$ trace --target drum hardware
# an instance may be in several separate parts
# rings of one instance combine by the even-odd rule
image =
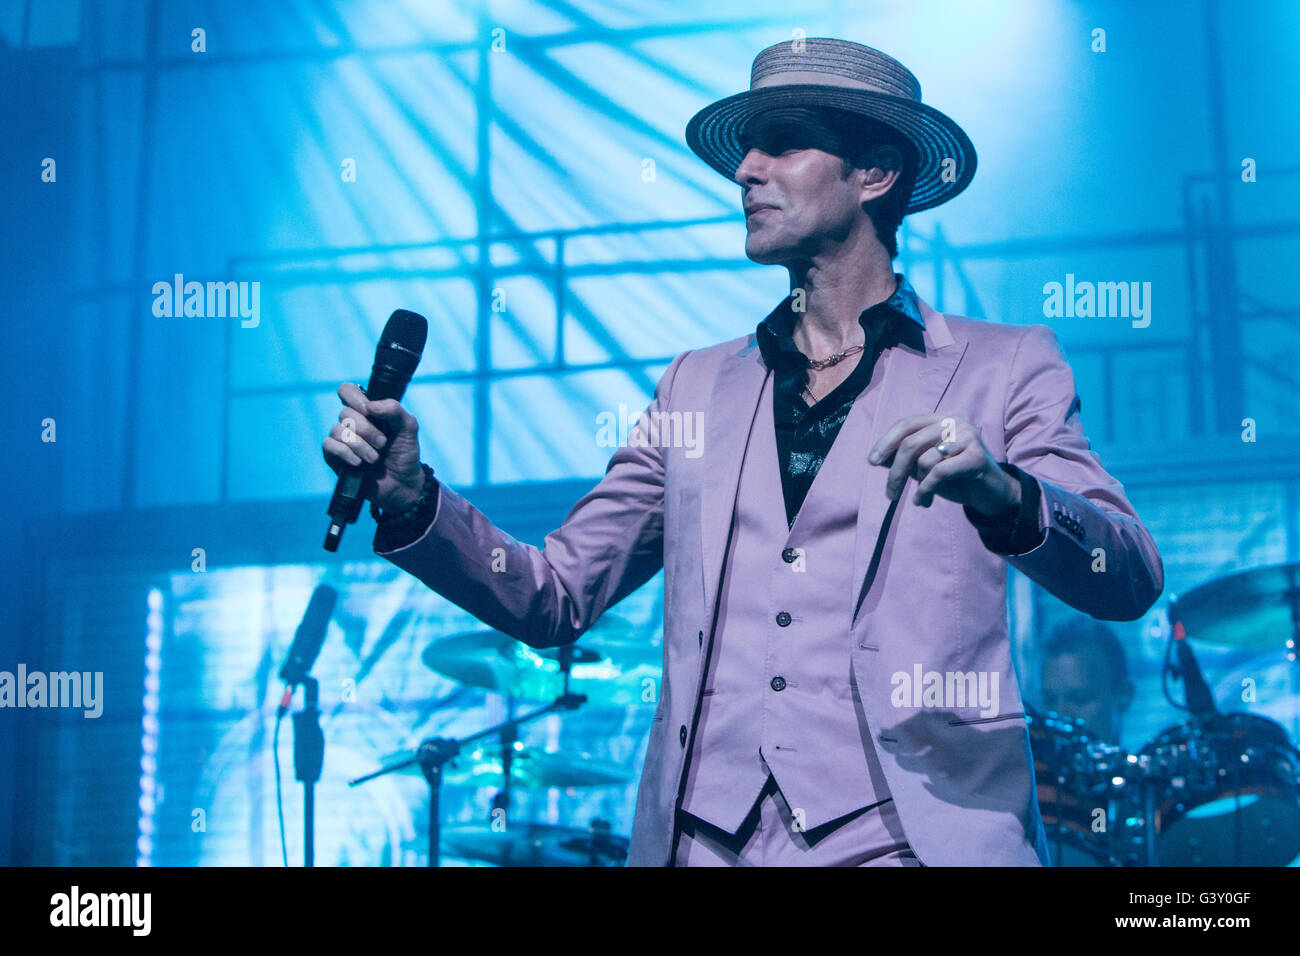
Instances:
[[[625,768],[586,754],[523,748],[517,740],[518,728],[548,714],[589,705],[622,708],[645,702],[646,682],[657,684],[662,671],[662,649],[622,619],[607,614],[580,641],[555,648],[534,648],[496,630],[470,631],[433,641],[422,651],[422,660],[431,670],[462,685],[507,696],[509,719],[456,741],[436,736],[423,741],[416,749],[386,755],[379,770],[350,781],[352,787],[392,772],[419,772],[429,784],[429,866],[439,866],[444,847],[462,858],[509,864],[568,865],[610,865],[625,860],[629,841],[612,834],[608,821],[594,820],[588,831],[542,824],[509,823],[509,837],[496,827],[439,825],[442,786],[479,786],[489,780],[502,783],[492,799],[492,810],[508,810],[512,788],[623,786],[631,780]],[[529,713],[513,716],[516,700],[551,701]],[[495,740],[467,750],[470,743]]]
[[[1086,866],[1127,866],[1284,865],[1300,853],[1300,757],[1280,725],[1266,717],[1236,712],[1204,714],[1168,729],[1135,755],[1089,737],[1082,722],[1027,709],[1040,811],[1055,865]],[[1095,829],[1097,810],[1105,810],[1104,830]]]
[[[593,706],[623,708],[643,703],[647,680],[657,685],[662,672],[662,650],[624,621],[607,615],[577,643],[557,648],[535,649],[499,631],[485,629],[457,634],[431,642],[422,653],[423,664],[442,676],[462,684],[527,701],[551,700],[569,686],[587,697]],[[561,668],[560,654],[569,654],[569,670]]]
[[[557,657],[563,690],[551,703],[460,739],[435,737],[422,741],[415,754],[350,781],[348,786],[357,786],[379,777],[417,765],[429,786],[429,845],[428,866],[440,866],[440,802],[444,768],[469,743],[491,737],[501,739],[501,751],[505,759],[505,776],[502,793],[497,796],[508,800],[514,740],[518,727],[551,713],[567,710],[575,710],[587,701],[586,695],[569,693],[569,672],[574,655],[570,644],[558,649]]]
[[[1150,756],[1143,754],[1127,754],[1124,777],[1131,792],[1137,792],[1136,805],[1130,809],[1135,815],[1127,818],[1126,838],[1120,852],[1125,865],[1154,867],[1159,865],[1155,855],[1155,810],[1160,783],[1158,775],[1151,765]]]
[[[1240,570],[1202,583],[1170,601],[1170,620],[1182,625],[1188,635],[1197,641],[1222,647],[1238,647],[1265,653],[1283,650],[1290,664],[1292,693],[1300,700],[1300,562]],[[1300,713],[1291,729],[1293,737],[1300,736]]]
[[[624,785],[631,782],[631,776],[622,765],[603,760],[585,752],[531,748],[516,743],[509,747],[499,744],[485,744],[460,752],[443,771],[443,784],[454,787],[478,787],[495,784],[500,785],[508,776],[512,788],[526,789],[603,787]],[[381,764],[404,762],[417,755],[418,751],[404,750],[387,754],[380,759]],[[404,772],[419,774],[418,762],[406,765]]]
[[[1300,854],[1300,798],[1297,794],[1297,772],[1300,756],[1280,725],[1268,718],[1239,711],[1207,715],[1166,729],[1143,749],[1157,769],[1150,779],[1166,784],[1159,791],[1153,817],[1155,843],[1161,865],[1281,866]]]
[[[1300,642],[1300,562],[1254,568],[1226,575],[1201,584],[1172,601],[1177,618],[1195,639],[1209,644],[1247,648],[1264,652],[1285,646],[1292,661],[1296,661],[1296,649]]]
[[[1088,735],[1084,723],[1053,713],[1041,713],[1027,706],[1026,711],[1033,756],[1039,808],[1055,865],[1115,866],[1132,864],[1134,853],[1132,833],[1135,823],[1130,806],[1129,755],[1121,748]],[[1104,821],[1097,821],[1097,811],[1104,811]]]
[[[1279,632],[1284,634],[1288,657],[1293,662],[1300,629],[1300,565],[1292,564],[1250,569],[1210,581],[1170,601],[1171,635],[1166,649],[1164,691],[1171,704],[1191,711],[1189,721],[1161,732],[1142,752],[1150,758],[1150,780],[1165,780],[1149,818],[1154,829],[1151,839],[1162,865],[1284,865],[1300,853],[1300,796],[1296,790],[1300,755],[1279,723],[1266,717],[1242,712],[1218,712],[1188,642],[1189,635],[1208,642],[1263,650],[1277,645]],[[1177,670],[1186,688],[1186,703],[1181,705],[1170,695],[1167,677]],[[1171,651],[1177,651],[1178,667],[1171,667]]]

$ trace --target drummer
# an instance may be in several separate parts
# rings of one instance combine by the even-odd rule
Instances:
[[[1121,738],[1123,717],[1133,699],[1134,687],[1129,677],[1125,652],[1114,631],[1102,622],[1089,618],[1077,618],[1054,627],[1041,650],[1040,688],[1042,708],[1082,722],[1087,736],[1118,744]]]

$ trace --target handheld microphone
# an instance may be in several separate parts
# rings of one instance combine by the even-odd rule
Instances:
[[[377,401],[391,398],[400,400],[421,358],[427,337],[427,322],[424,316],[402,309],[393,312],[385,326],[378,345],[369,383],[365,391],[367,399]],[[324,544],[325,551],[337,552],[345,526],[357,521],[365,498],[368,469],[364,466],[347,466],[340,474],[327,512],[331,521]]]

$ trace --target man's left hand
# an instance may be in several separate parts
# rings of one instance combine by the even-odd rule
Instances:
[[[1020,504],[1020,483],[1004,472],[985,446],[977,429],[963,417],[949,414],[906,416],[891,426],[871,450],[868,459],[872,464],[890,467],[885,492],[892,501],[899,496],[908,478],[915,477],[919,483],[912,500],[922,507],[929,507],[935,494],[989,516],[999,514]]]

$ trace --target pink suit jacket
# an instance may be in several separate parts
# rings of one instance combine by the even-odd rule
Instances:
[[[992,456],[1019,466],[1040,482],[1043,543],[1027,554],[1007,558],[988,551],[958,504],[936,497],[928,509],[913,504],[914,479],[895,503],[885,497],[886,468],[863,462],[855,485],[834,490],[859,501],[852,579],[860,584],[842,635],[875,746],[910,845],[926,865],[1036,865],[1046,862],[1026,723],[1008,637],[1005,570],[1008,562],[1069,605],[1101,619],[1136,620],[1152,606],[1163,588],[1162,559],[1120,486],[1103,468],[1082,430],[1073,376],[1049,327],[1000,325],[937,313],[922,301],[925,352],[901,345],[885,349],[859,402],[869,402],[870,415],[851,415],[843,427],[867,429],[866,450],[900,417],[946,411],[976,423]],[[678,355],[663,374],[647,414],[610,460],[604,476],[538,549],[506,535],[452,488],[442,486],[436,517],[419,541],[382,555],[490,626],[538,648],[575,641],[608,609],[664,568],[664,671],[638,793],[629,865],[664,865],[670,858],[683,764],[694,730],[726,542],[745,446],[767,370],[752,335]],[[900,691],[900,675],[933,674],[955,686],[972,675],[999,689],[994,709],[950,691],[931,697]],[[703,447],[692,450],[647,429],[649,420],[669,422],[673,413],[704,413]],[[817,577],[808,573],[809,600],[816,600]],[[766,505],[784,514],[779,498]]]

